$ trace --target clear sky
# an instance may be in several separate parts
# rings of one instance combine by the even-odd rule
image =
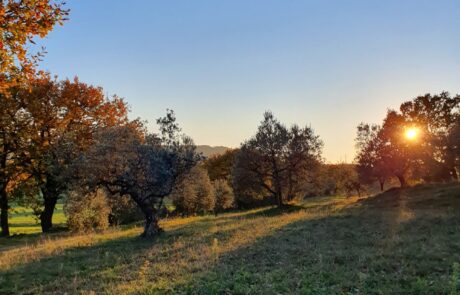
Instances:
[[[78,76],[81,81],[102,86],[108,94],[116,94],[125,98],[131,107],[132,116],[149,120],[153,131],[154,119],[162,116],[167,108],[173,108],[183,129],[198,144],[220,145],[236,147],[244,140],[254,134],[265,110],[271,110],[283,123],[310,124],[325,142],[324,157],[331,162],[353,160],[355,130],[360,121],[380,123],[388,108],[396,108],[403,101],[428,92],[448,91],[453,94],[460,93],[460,1],[420,0],[372,1],[336,0],[301,1],[291,0],[164,0],[160,1],[148,0],[67,0],[67,6],[71,9],[69,22],[51,33],[43,42],[48,52],[40,66],[61,78]]]

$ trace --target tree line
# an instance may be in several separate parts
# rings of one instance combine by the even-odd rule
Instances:
[[[354,163],[326,164],[321,155],[323,143],[310,126],[287,126],[276,119],[273,113],[265,112],[256,133],[237,148],[207,159],[197,153],[193,140],[181,131],[173,111],[168,110],[165,116],[156,120],[158,133],[149,132],[141,118],[132,120],[128,118],[128,106],[122,98],[105,96],[103,89],[75,80],[59,80],[35,69],[45,51],[32,54],[30,49],[36,37],[44,37],[56,26],[66,21],[69,12],[61,1],[27,0],[0,0],[0,70],[0,215],[1,235],[9,235],[9,215],[12,204],[20,204],[33,209],[44,233],[53,229],[52,218],[57,202],[62,199],[70,228],[77,230],[104,228],[109,225],[144,219],[145,227],[142,235],[148,237],[157,235],[161,230],[159,219],[166,215],[216,214],[234,208],[246,208],[270,204],[281,207],[291,201],[318,195],[360,195],[372,191],[376,183],[381,190],[398,182],[402,188],[412,183],[457,181],[460,155],[460,95],[452,96],[446,92],[421,96],[403,103],[398,110],[389,110],[381,125],[362,123],[357,128],[356,146],[358,151]]]
[[[382,191],[386,182],[394,178],[398,180],[401,187],[408,186],[408,180],[415,182],[439,182],[458,181],[458,173],[460,154],[460,95],[452,96],[446,92],[434,95],[428,94],[417,97],[400,105],[399,111],[389,110],[381,125],[363,123],[358,126],[356,142],[358,151],[356,161],[360,182],[366,184],[378,182]],[[414,132],[413,139],[407,136],[408,132]]]
[[[108,225],[145,219],[144,236],[154,236],[160,232],[159,219],[167,214],[184,215],[218,213],[235,208],[247,208],[270,204],[282,207],[288,202],[316,195],[358,195],[371,190],[373,184],[378,183],[382,191],[385,184],[398,180],[402,188],[410,182],[452,181],[458,178],[457,172],[460,156],[459,144],[460,138],[459,96],[451,96],[445,92],[438,95],[424,95],[402,104],[399,111],[389,110],[382,125],[360,124],[357,129],[357,155],[355,164],[325,164],[321,155],[323,143],[311,127],[287,126],[277,120],[272,112],[265,112],[254,136],[243,142],[240,147],[206,159],[198,153],[192,139],[181,132],[173,110],[168,110],[165,116],[156,120],[158,133],[149,132],[140,118],[132,120],[128,118],[128,105],[118,96],[107,97],[101,88],[82,83],[78,79],[61,81],[46,74],[41,74],[23,84],[10,86],[8,95],[1,94],[0,151],[0,199],[2,235],[9,235],[8,216],[12,202],[32,208],[39,220],[43,232],[51,231],[53,214],[58,200],[63,200],[70,227],[79,230],[102,228]],[[406,137],[407,131],[416,128],[418,135],[413,138]],[[165,201],[173,204],[167,208]]]
[[[0,25],[2,29],[0,48],[0,174],[0,222],[2,235],[9,235],[9,214],[11,202],[32,208],[39,219],[43,233],[51,230],[53,213],[59,199],[64,199],[69,224],[77,228],[107,225],[106,214],[110,223],[134,218],[140,212],[145,220],[144,236],[152,236],[161,231],[157,221],[164,210],[164,199],[168,196],[179,214],[216,213],[243,204],[243,198],[248,203],[271,198],[280,206],[299,193],[298,182],[309,177],[309,171],[318,165],[321,144],[310,128],[286,127],[277,121],[270,112],[266,114],[257,134],[242,145],[241,149],[224,156],[224,162],[233,166],[223,168],[227,174],[223,177],[215,174],[213,163],[223,163],[220,158],[206,161],[196,152],[193,140],[181,132],[173,111],[168,111],[166,116],[157,120],[159,133],[148,133],[142,120],[128,120],[128,105],[118,97],[106,97],[101,88],[83,83],[77,79],[60,81],[49,74],[37,71],[37,66],[45,52],[33,49],[35,37],[44,37],[57,25],[62,25],[70,14],[63,1],[24,0],[0,0]],[[252,159],[251,164],[244,159]],[[247,182],[247,177],[255,178]]]
[[[266,112],[257,133],[237,150],[229,151],[221,156],[205,159],[198,153],[192,139],[181,132],[173,111],[168,110],[164,117],[157,119],[158,133],[149,133],[141,119],[129,120],[127,103],[117,97],[105,97],[102,88],[82,83],[78,79],[60,81],[45,73],[23,84],[10,87],[8,95],[0,94],[2,105],[0,131],[0,198],[2,235],[9,235],[8,217],[11,202],[32,208],[39,219],[43,232],[51,231],[53,215],[58,199],[63,199],[69,222],[79,229],[84,224],[107,224],[107,220],[119,220],[137,210],[142,214],[145,221],[144,236],[153,236],[162,231],[157,222],[165,208],[164,200],[167,196],[176,208],[174,214],[218,213],[231,208],[240,207],[268,199],[279,206],[294,198],[302,191],[299,185],[312,177],[311,173],[319,166],[322,143],[309,127],[301,128],[295,125],[288,128],[275,119],[272,113]],[[88,220],[79,220],[79,216],[94,216]],[[129,205],[123,211],[118,203]],[[87,213],[98,207],[92,215]]]

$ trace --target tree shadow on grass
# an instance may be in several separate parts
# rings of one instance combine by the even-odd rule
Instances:
[[[14,223],[10,224],[10,228],[27,227],[36,227],[37,225],[37,223],[33,222],[29,222],[27,223]]]
[[[412,210],[422,211],[425,210],[431,211],[436,210],[445,210],[447,209],[460,210],[460,183],[445,183],[443,184],[426,184],[403,188],[392,188],[375,196],[362,199],[358,202],[358,205],[364,208],[371,208],[392,209],[402,207]]]
[[[72,294],[92,290],[99,292],[114,293],[117,286],[138,281],[142,276],[146,262],[154,267],[159,267],[163,264],[169,263],[174,266],[174,261],[168,262],[164,260],[186,252],[182,249],[195,243],[208,246],[211,242],[214,232],[209,229],[216,224],[210,219],[167,230],[158,237],[151,239],[140,238],[141,229],[125,236],[117,237],[101,242],[96,240],[92,243],[87,244],[87,241],[78,242],[79,236],[65,235],[60,238],[77,239],[68,245],[64,245],[39,257],[31,257],[32,261],[16,263],[7,269],[0,270],[0,294],[35,294],[39,293],[56,294],[68,293]],[[233,221],[230,220],[218,220],[220,226],[225,226]],[[36,242],[42,235],[38,234],[34,237]],[[45,243],[53,243],[52,240]],[[129,227],[124,229],[129,231]]]
[[[176,285],[172,293],[206,294],[446,294],[450,291],[451,285],[450,273],[455,262],[460,262],[460,222],[454,214],[416,214],[410,219],[399,219],[397,210],[377,210],[367,211],[360,208],[349,208],[340,214],[318,219],[300,220],[289,224],[281,228],[271,235],[259,239],[254,243],[228,253],[223,253],[213,268],[196,275],[188,283]],[[370,199],[366,205],[373,204]]]
[[[27,263],[14,266],[7,270],[0,271],[0,294],[13,294],[20,293],[33,294],[42,293],[59,294],[67,292],[76,293],[80,290],[98,290],[110,281],[110,276],[116,276],[123,279],[127,279],[135,273],[146,251],[152,247],[171,242],[170,237],[164,236],[153,240],[140,238],[136,236],[126,236],[88,246],[67,248],[51,256]]]
[[[460,225],[455,215],[449,214],[444,215],[414,214],[413,218],[405,220],[398,219],[399,210],[380,210],[371,206],[377,199],[363,206],[358,206],[311,217],[308,211],[299,206],[288,213],[273,208],[247,214],[245,219],[237,220],[227,215],[169,229],[155,241],[141,239],[130,235],[84,247],[77,247],[65,249],[55,255],[0,271],[0,294],[27,293],[77,293],[91,290],[108,293],[141,293],[240,294],[340,294],[348,293],[377,294],[411,293],[440,294],[447,293],[450,279],[449,275],[453,262],[460,261]],[[229,251],[218,252],[219,248],[248,237],[249,243],[238,244]],[[255,237],[257,227],[268,227],[283,219],[279,226]]]
[[[286,204],[282,207],[272,206],[266,207],[249,210],[234,211],[229,214],[225,215],[219,215],[218,217],[221,219],[236,219],[247,218],[268,217],[272,217],[283,214],[287,214],[296,212],[306,209],[303,206],[294,204]]]
[[[58,249],[40,257],[33,258],[34,261],[16,264],[5,270],[0,270],[0,294],[27,293],[53,293],[76,292],[80,290],[86,290],[107,291],[114,287],[138,280],[141,276],[143,265],[146,261],[155,269],[161,269],[162,263],[174,265],[177,260],[166,261],[179,255],[185,262],[189,259],[186,252],[197,245],[205,251],[196,250],[198,256],[201,252],[205,253],[214,239],[224,240],[236,234],[240,231],[241,224],[232,219],[227,219],[222,216],[216,218],[212,217],[166,230],[164,234],[154,240],[142,239],[132,235],[115,238],[107,241],[86,245],[78,246],[78,241],[62,249]],[[291,206],[282,209],[270,208],[263,215],[256,214],[250,217],[255,220],[259,217],[264,218],[275,218],[279,214],[296,212],[302,208]],[[70,235],[62,238],[74,238]],[[193,264],[187,265],[193,268]]]
[[[45,235],[40,232],[36,233],[14,233],[10,236],[6,237],[0,237],[0,252],[8,250],[14,247],[19,247],[36,243],[46,237],[62,237],[65,235],[58,235],[53,233],[52,235]],[[10,226],[10,229],[14,227],[15,226]]]

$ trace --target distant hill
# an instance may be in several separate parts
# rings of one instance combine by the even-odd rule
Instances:
[[[230,148],[223,146],[217,146],[201,145],[197,145],[197,151],[201,153],[206,157],[210,157],[210,156],[222,154],[229,150]]]

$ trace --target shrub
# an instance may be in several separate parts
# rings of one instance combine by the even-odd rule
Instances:
[[[123,196],[117,196],[113,198],[109,198],[109,204],[111,211],[109,215],[109,221],[110,225],[115,225],[126,224],[134,222],[143,220],[144,216],[139,208],[129,196],[125,195]]]
[[[227,181],[222,179],[218,179],[213,182],[213,190],[215,201],[215,205],[214,210],[215,214],[216,214],[225,210],[233,207],[235,202],[235,199],[232,188],[229,185]]]
[[[109,215],[111,211],[107,196],[105,190],[99,189],[94,192],[88,193],[82,193],[78,191],[74,191],[70,193],[64,206],[64,211],[67,217],[67,223],[70,230],[77,232],[86,232],[96,230],[105,230],[109,225]]]
[[[171,198],[178,212],[187,215],[199,213],[214,212],[215,200],[212,185],[207,172],[201,165],[197,165],[181,178],[173,190]]]

